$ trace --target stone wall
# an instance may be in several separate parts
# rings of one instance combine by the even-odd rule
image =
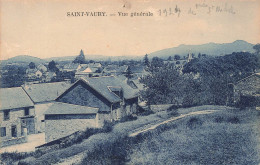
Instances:
[[[49,107],[51,104],[52,106],[52,102],[46,102],[48,103],[35,104],[35,117],[36,121],[35,126],[36,124],[36,130],[38,133],[41,132],[45,132],[44,114]]]
[[[96,128],[98,127],[96,119],[97,117],[93,118],[95,119],[62,119],[54,120],[45,119],[45,141],[48,142],[64,137],[69,135],[77,131],[83,131],[87,128]],[[79,117],[80,118],[81,115],[78,115]]]
[[[111,107],[109,102],[103,98],[104,97],[100,95],[91,88],[88,86],[82,83],[79,83],[79,84],[58,99],[58,101],[66,103],[84,106],[95,107],[99,108],[100,111],[110,111]]]
[[[14,138],[6,140],[1,140],[0,143],[0,147],[4,147],[16,144],[19,144],[27,142],[27,136],[22,136],[20,137]]]
[[[9,120],[4,120],[4,111],[0,111],[0,127],[5,127],[6,129],[6,136],[2,137],[0,137],[0,141],[5,141],[11,139],[19,138],[19,137],[23,136],[22,124],[21,121],[20,117],[24,117],[24,109],[22,108],[18,109],[14,109],[10,110],[10,115]],[[12,137],[12,126],[16,126],[17,137]],[[30,108],[29,111],[29,115],[35,116],[34,115],[35,113],[34,108]]]

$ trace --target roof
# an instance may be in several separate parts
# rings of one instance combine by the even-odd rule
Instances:
[[[112,102],[112,103],[121,101],[120,97],[110,90],[112,88],[110,87],[121,88],[123,91],[123,95],[125,99],[130,99],[138,96],[138,90],[133,89],[127,84],[123,82],[117,78],[113,76],[105,76],[103,77],[84,78],[79,79],[82,81],[87,84],[96,91],[104,97],[110,102]]]
[[[1,88],[0,91],[0,110],[10,109],[26,107],[34,106],[33,102],[32,101],[26,93],[22,88],[23,87],[17,87],[13,88]]]
[[[44,114],[46,115],[61,114],[96,114],[98,112],[99,108],[95,108],[91,107],[77,105],[65,103],[57,102],[55,103],[54,103],[48,108]]]
[[[64,67],[62,68],[72,70],[77,70],[80,64],[76,63],[71,63],[64,65]]]
[[[121,66],[115,65],[107,65],[109,66],[105,67],[103,71],[105,72],[109,72],[122,73],[127,71],[128,66],[126,65]]]
[[[133,65],[135,66],[130,66],[130,69],[132,73],[140,73],[144,72],[145,66],[139,65]]]
[[[253,77],[251,76],[256,76],[260,78],[260,72],[256,73],[255,73],[251,75],[240,80],[235,83],[236,84],[238,84],[243,81],[247,79]]]
[[[39,70],[36,68],[32,69],[28,69],[26,70],[26,74],[34,74]]]
[[[99,63],[89,63],[88,66],[90,67],[99,68],[103,66]]]
[[[134,79],[136,80],[131,80],[136,86],[139,90],[144,90],[144,84],[139,81],[141,80],[137,79]]]
[[[54,83],[45,83],[26,85],[22,85],[23,88],[33,101],[33,102],[37,103],[42,102],[53,101],[61,94],[67,89],[71,86],[71,84],[67,82],[56,82]]]

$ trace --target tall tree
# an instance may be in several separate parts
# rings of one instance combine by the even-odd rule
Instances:
[[[177,60],[175,61],[180,60],[181,56],[180,58],[180,55],[176,55],[178,54],[174,55],[174,60]]]
[[[54,72],[60,71],[59,70],[56,66],[56,64],[54,60],[53,59],[50,63],[49,61],[48,67],[49,71]]]
[[[29,65],[30,70],[31,69],[35,69],[36,67],[34,62],[30,62]]]
[[[258,55],[260,52],[260,44],[259,43],[255,45],[254,44],[253,48]]]
[[[144,57],[144,65],[148,67],[150,65],[147,53]]]

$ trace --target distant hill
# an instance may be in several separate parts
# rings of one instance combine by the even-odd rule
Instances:
[[[122,60],[129,60],[138,58],[138,56],[132,56],[128,55],[124,56],[112,56],[96,55],[87,55],[89,54],[85,55],[86,60],[94,60],[98,61],[109,60],[113,61]],[[61,57],[54,57],[43,59],[46,60],[48,62],[53,60],[58,62],[59,61],[73,61],[75,59],[77,55],[73,56],[69,56]]]
[[[210,43],[199,45],[185,45],[183,44],[177,47],[170,48],[157,51],[153,52],[149,54],[149,57],[154,57],[156,56],[162,58],[168,58],[169,56],[173,56],[176,54],[183,56],[188,54],[189,53],[193,53],[197,55],[198,53],[205,54],[213,56],[219,56],[227,54],[231,54],[233,52],[252,52],[254,51],[253,48],[254,45],[245,41],[241,40],[237,40],[232,43],[225,43],[221,44],[215,43]]]
[[[28,63],[33,62],[37,64],[44,63],[45,61],[45,60],[35,57],[27,55],[21,55],[17,56],[7,59],[9,60],[5,60],[1,61],[2,64],[15,63],[26,63],[30,64]]]

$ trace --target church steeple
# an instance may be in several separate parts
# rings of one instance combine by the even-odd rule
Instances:
[[[82,49],[81,48],[80,55],[83,55],[84,57],[84,53]]]

